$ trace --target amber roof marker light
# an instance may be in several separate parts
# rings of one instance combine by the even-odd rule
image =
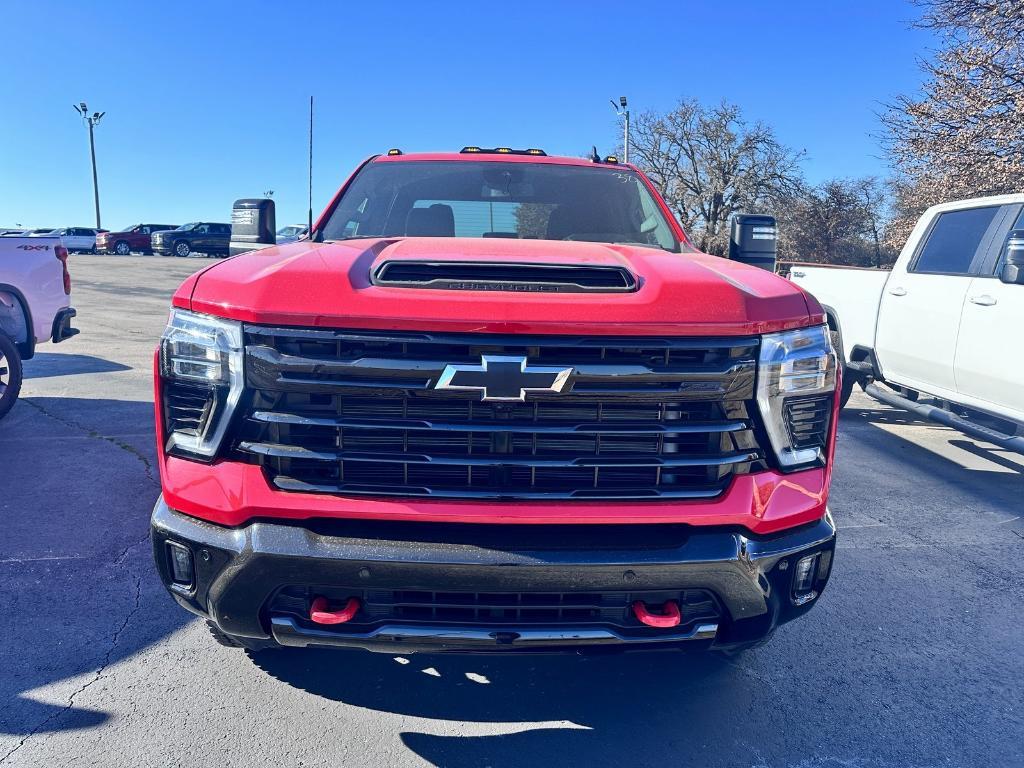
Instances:
[[[507,147],[487,148],[483,148],[476,146],[465,146],[460,150],[460,154],[493,154],[516,155],[543,156],[548,156],[544,150],[535,148],[523,149],[515,149]]]

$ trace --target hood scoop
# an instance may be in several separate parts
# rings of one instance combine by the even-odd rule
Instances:
[[[609,293],[632,292],[637,290],[637,278],[623,266],[605,266],[582,264],[519,263],[477,261],[434,261],[401,259],[383,261],[372,273],[372,283],[378,286],[429,289],[480,291],[569,293]]]

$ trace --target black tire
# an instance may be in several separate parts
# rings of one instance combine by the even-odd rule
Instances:
[[[759,648],[767,644],[774,633],[772,633],[767,636],[756,640],[736,644],[726,648],[713,648],[712,652],[726,659],[734,659],[742,656],[751,650]]]
[[[189,256],[192,253],[190,245],[187,241],[181,240],[174,243],[173,250],[175,256],[184,258]]]
[[[837,359],[843,367],[842,374],[842,387],[840,393],[840,409],[845,408],[853,390],[853,387],[857,379],[857,375],[842,363],[845,359],[841,337],[839,331],[829,328],[832,345],[836,352]]]
[[[126,241],[120,240],[115,243],[115,244],[113,249],[114,253],[121,256],[125,256],[130,255],[131,249],[129,244]]]
[[[209,632],[217,643],[225,647],[236,648],[243,648],[250,652],[257,652],[267,650],[278,647],[275,643],[271,642],[233,636],[225,633],[210,620],[206,622]]]
[[[0,420],[10,411],[18,397],[21,389],[23,373],[20,353],[14,341],[0,330]]]
[[[211,621],[206,621],[207,627],[214,640],[219,644],[226,647],[232,647],[237,648],[243,646],[234,637],[227,634],[222,631]]]

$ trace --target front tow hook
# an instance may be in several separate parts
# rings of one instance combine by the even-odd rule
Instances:
[[[633,613],[640,622],[648,626],[659,628],[672,628],[678,626],[681,621],[681,613],[677,602],[669,600],[661,606],[661,613],[652,613],[642,601],[637,601],[632,604]]]
[[[341,624],[350,621],[356,614],[360,607],[360,601],[354,597],[349,598],[343,609],[336,611],[329,611],[327,598],[319,596],[312,601],[309,618],[314,623],[325,625]]]

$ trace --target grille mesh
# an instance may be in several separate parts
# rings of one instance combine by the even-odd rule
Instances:
[[[250,396],[234,442],[235,457],[262,465],[275,486],[284,490],[361,495],[460,498],[707,498],[722,493],[732,475],[765,466],[748,403],[753,395],[756,339],[569,339],[558,337],[437,336],[251,327],[247,330],[246,365]],[[483,354],[525,357],[533,365],[573,367],[570,386],[560,393],[528,393],[526,402],[481,402],[479,393],[432,388],[448,364],[478,365]]]

